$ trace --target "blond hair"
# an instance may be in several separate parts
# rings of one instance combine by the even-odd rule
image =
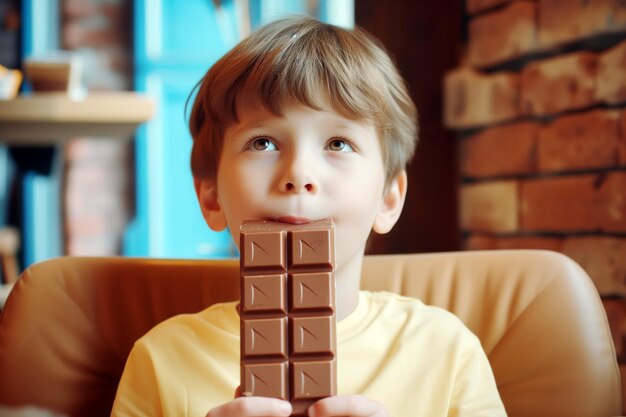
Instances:
[[[241,42],[214,64],[200,82],[189,121],[190,131],[194,141],[191,159],[192,172],[195,178],[216,179],[225,128],[237,121],[237,99],[244,95],[257,99],[267,109],[277,115],[282,115],[283,106],[293,100],[317,110],[329,106],[340,115],[353,120],[373,122],[381,140],[387,182],[402,170],[413,156],[417,138],[417,111],[407,91],[406,85],[388,54],[378,41],[360,29],[348,30],[307,18],[289,18],[266,25]]]

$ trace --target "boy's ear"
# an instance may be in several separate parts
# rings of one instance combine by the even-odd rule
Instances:
[[[374,222],[373,229],[376,233],[383,234],[388,233],[393,227],[399,218],[403,208],[407,190],[407,183],[408,181],[406,171],[403,170],[391,181],[384,194],[379,211]]]
[[[223,231],[227,226],[226,218],[218,201],[217,188],[214,180],[198,179],[194,178],[194,185],[196,193],[203,216],[208,226],[214,231]]]

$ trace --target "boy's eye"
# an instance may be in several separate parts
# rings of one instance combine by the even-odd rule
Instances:
[[[330,141],[327,146],[327,149],[331,151],[338,152],[353,152],[354,148],[349,144],[347,140],[335,138]]]
[[[272,151],[277,149],[276,145],[269,139],[264,137],[260,137],[255,139],[250,143],[249,148],[256,151]]]

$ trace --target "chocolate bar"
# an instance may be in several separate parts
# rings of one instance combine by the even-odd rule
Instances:
[[[323,220],[302,225],[296,225],[265,221],[249,221],[242,224],[240,231],[240,273],[241,387],[241,394],[280,398],[291,402],[294,416],[306,416],[308,406],[319,399],[336,395],[336,331],[334,257],[334,228],[332,220]]]

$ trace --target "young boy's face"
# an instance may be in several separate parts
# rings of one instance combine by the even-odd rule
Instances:
[[[380,142],[374,124],[346,119],[331,110],[317,111],[300,104],[285,106],[284,116],[276,116],[259,104],[244,106],[238,109],[239,121],[226,128],[216,183],[204,181],[196,185],[205,218],[212,229],[221,230],[229,226],[235,242],[239,245],[239,227],[243,220],[273,220],[289,223],[303,223],[332,217],[336,228],[336,257],[338,270],[352,261],[359,262],[371,229],[384,234],[391,229],[400,213],[405,193],[406,177],[403,173],[393,180],[391,186],[385,187],[385,172]]]

